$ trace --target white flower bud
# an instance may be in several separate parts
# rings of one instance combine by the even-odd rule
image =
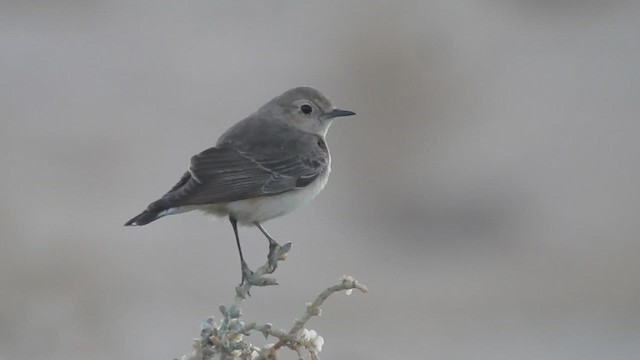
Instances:
[[[354,289],[349,289],[345,290],[345,292],[347,296],[351,295],[351,294],[353,290]]]
[[[306,343],[310,341],[311,339],[310,331],[305,328],[301,332],[300,337],[299,337],[301,342]]]

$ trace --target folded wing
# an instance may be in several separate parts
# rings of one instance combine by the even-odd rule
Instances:
[[[315,151],[304,154],[291,155],[279,159],[275,158],[265,159],[242,153],[235,149],[214,147],[206,150],[192,158],[190,169],[172,189],[154,204],[159,208],[168,208],[186,205],[211,204],[229,202],[259,196],[266,196],[280,193],[307,186],[327,169],[327,157],[322,151]]]

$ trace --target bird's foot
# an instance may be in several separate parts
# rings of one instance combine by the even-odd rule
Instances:
[[[280,246],[275,240],[269,239],[269,252],[267,257],[268,263],[268,267],[269,273],[271,273],[275,271],[277,267],[278,257],[278,250]]]
[[[285,259],[292,246],[291,241],[281,246],[276,243],[272,246],[270,244],[270,250],[267,263],[258,268],[255,272],[250,269],[244,261],[241,262],[242,268],[242,281],[238,287],[236,287],[236,296],[242,299],[245,299],[247,295],[250,296],[249,289],[253,286],[263,287],[266,286],[278,285],[276,279],[265,275],[273,273],[277,267],[277,262]]]
[[[273,272],[268,269],[262,269],[266,266],[261,267],[257,272],[252,271],[244,261],[241,264],[242,278],[241,282],[238,287],[242,287],[247,285],[254,286],[264,286],[277,285],[276,280],[272,278],[263,276],[265,274],[269,274]]]
[[[250,269],[244,260],[241,260],[241,282],[238,286],[242,287],[246,281],[247,282],[251,283],[247,280],[249,279],[253,276],[254,272]]]
[[[270,274],[276,270],[278,261],[281,261],[286,259],[287,254],[291,248],[292,244],[293,243],[289,242],[282,246],[272,239],[270,239],[269,246],[269,252],[267,257],[268,261],[268,268]]]

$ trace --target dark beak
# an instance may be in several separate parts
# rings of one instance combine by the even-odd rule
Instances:
[[[333,118],[347,116],[351,116],[356,114],[355,112],[351,111],[334,108],[332,111],[326,113],[325,116],[328,118]]]

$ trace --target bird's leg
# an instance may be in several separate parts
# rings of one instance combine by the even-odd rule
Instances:
[[[272,238],[259,222],[253,222],[256,226],[265,236],[269,242],[269,249],[268,260],[270,268],[274,270],[276,269],[279,255],[277,250],[280,246],[276,241],[276,240]]]
[[[239,238],[237,226],[237,220],[231,216],[229,216],[229,219],[233,228],[235,236],[239,254],[241,263],[241,273],[242,277],[240,285],[241,287],[245,281],[248,275],[251,275],[251,271],[248,267],[244,259]]]

